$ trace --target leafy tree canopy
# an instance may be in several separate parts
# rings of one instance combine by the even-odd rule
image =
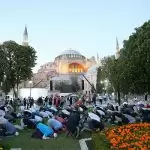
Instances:
[[[1,57],[0,63],[4,65],[1,65],[0,68],[0,74],[4,77],[5,74],[5,80],[4,84],[7,83],[7,85],[10,84],[9,87],[4,86],[7,91],[11,89],[11,88],[14,89],[16,85],[17,89],[20,82],[24,80],[30,79],[32,75],[32,69],[35,65],[36,59],[37,59],[36,52],[33,47],[28,46],[24,46],[20,45],[13,41],[7,41],[0,45],[0,53],[2,54]]]
[[[120,51],[120,57],[116,60],[114,56],[106,57],[103,59],[102,64],[102,73],[103,77],[108,79],[112,85],[115,90],[116,91],[121,92],[125,94],[130,93],[135,93],[139,94],[150,93],[150,21],[146,21],[141,27],[136,28],[134,33],[132,33],[129,37],[129,39],[124,41],[123,47]]]

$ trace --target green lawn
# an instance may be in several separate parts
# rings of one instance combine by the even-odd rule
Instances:
[[[71,137],[66,137],[66,135],[64,134],[60,134],[59,133],[58,138],[54,139],[52,138],[48,140],[44,140],[36,139],[31,138],[32,130],[26,130],[21,133],[20,134],[19,136],[15,137],[8,137],[1,141],[0,141],[3,145],[4,146],[4,150],[10,150],[10,148],[22,148],[22,150],[80,150],[79,141],[79,140],[74,139]]]
[[[94,150],[109,150],[110,149],[110,145],[108,141],[107,142],[105,134],[101,133],[102,134],[94,134],[92,137],[93,144]]]
[[[72,137],[66,137],[66,134],[64,133],[60,133],[56,139],[50,138],[52,139],[46,140],[35,139],[31,138],[31,136],[34,131],[35,130],[25,129],[24,131],[20,132],[20,135],[16,137],[8,137],[0,141],[0,145],[1,143],[4,147],[4,150],[10,150],[10,148],[22,148],[22,150],[80,150],[79,139],[75,139]],[[98,135],[98,137],[96,136],[92,136],[93,137],[93,141],[95,145],[95,150],[99,150],[99,147],[98,149],[97,147],[97,143],[101,150],[108,150],[109,148],[109,147],[108,143],[103,135]],[[86,138],[91,137],[91,135],[89,132],[83,132],[85,133],[81,134],[81,138]],[[105,124],[105,126],[110,127],[112,127],[108,124]]]

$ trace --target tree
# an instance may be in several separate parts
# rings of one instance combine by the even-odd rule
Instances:
[[[71,83],[71,85],[68,83],[62,81],[55,84],[55,90],[57,90],[61,92],[62,93],[72,93],[73,92],[72,85]]]
[[[58,82],[60,83],[56,83],[55,86],[55,90],[57,90],[61,92],[63,92],[64,82]]]
[[[31,47],[27,46],[23,46],[19,45],[19,47],[18,51],[16,51],[15,59],[16,65],[15,63],[16,67],[16,78],[17,94],[18,92],[18,85],[19,85],[21,81],[26,80],[27,80],[31,79],[33,72],[32,74],[32,69],[36,64],[35,62],[37,57],[36,55],[36,51]]]
[[[78,92],[80,89],[79,81],[78,76],[75,75],[73,76],[74,75],[70,76],[71,84],[73,93],[74,92]]]
[[[2,85],[2,89],[5,94],[8,94],[10,91],[11,87],[9,82],[10,81],[6,79],[8,78],[5,78]]]
[[[105,84],[101,82],[104,80],[104,79],[102,75],[102,70],[100,66],[97,71],[97,76],[96,89],[97,93],[102,93],[103,91],[104,85]]]
[[[116,93],[118,97],[118,102],[120,106],[120,100],[121,100],[120,96],[121,88],[121,71],[122,71],[119,62],[118,64],[118,60],[115,59],[115,56],[108,56],[110,57],[105,57],[102,61],[102,74],[103,78],[108,80],[111,83],[109,84],[113,86],[111,87],[115,90],[115,94]]]
[[[0,46],[0,82],[1,84],[4,80],[4,75],[6,63],[6,57],[5,52],[1,44]]]
[[[112,87],[111,83],[109,83],[107,88],[107,92],[108,94],[112,94],[114,92],[113,85]]]
[[[142,26],[135,29],[135,32],[130,35],[128,40],[124,41],[124,43],[122,51],[120,57],[120,59],[123,59],[124,63],[124,75],[126,79],[125,80],[129,82],[130,82],[129,87],[129,91],[132,93],[144,94],[145,93],[150,93],[150,68],[149,70],[150,62],[150,21],[146,21]]]
[[[36,52],[32,47],[28,46],[24,46],[20,45],[13,41],[6,41],[1,45],[2,49],[4,52],[6,60],[5,70],[4,73],[6,77],[6,82],[10,84],[10,89],[12,88],[14,92],[15,96],[18,96],[18,86],[21,81],[30,79],[32,75],[32,69],[35,65],[37,63],[35,63],[37,56],[36,57]],[[16,94],[15,87],[17,87],[17,92]]]
[[[135,29],[135,32],[130,35],[128,40],[124,41],[124,43],[123,47],[120,52],[120,57],[116,60],[114,56],[109,57],[105,57],[102,62],[102,75],[109,80],[118,96],[118,101],[120,104],[120,93],[126,94],[131,93],[142,94],[146,93],[150,93],[150,68],[149,70],[150,62],[150,21],[146,22],[142,25],[142,26]]]

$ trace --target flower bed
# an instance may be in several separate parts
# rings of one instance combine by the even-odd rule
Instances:
[[[118,150],[150,150],[150,124],[146,123],[140,123],[138,124],[132,124],[126,125],[111,129],[106,132],[106,136],[109,141],[111,145],[111,149]]]

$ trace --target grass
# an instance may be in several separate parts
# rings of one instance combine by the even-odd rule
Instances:
[[[110,145],[108,141],[107,142],[105,134],[95,134],[91,136],[93,137],[92,138],[94,149],[95,150],[109,150],[110,149]]]
[[[2,150],[10,150],[10,148],[22,148],[22,150],[80,150],[79,139],[75,139],[72,137],[66,137],[66,134],[64,133],[59,134],[58,137],[59,138],[54,139],[52,138],[48,140],[43,140],[31,138],[31,136],[34,131],[35,130],[28,129],[24,129],[26,130],[21,131],[19,136],[15,137],[8,137],[4,139],[1,141],[0,142],[4,147],[4,149]],[[106,138],[102,135],[101,134],[97,136],[99,137],[92,136],[93,138],[94,145],[95,145],[95,141],[100,146],[102,150],[108,150],[109,148],[107,141],[105,140]],[[81,138],[86,138],[91,137],[91,134],[88,132],[83,132],[85,133],[81,134]],[[108,124],[106,124],[104,125],[108,127],[108,128],[112,126]],[[17,121],[18,125],[20,121],[18,119]],[[95,147],[95,149],[93,150],[100,150]],[[45,122],[47,121],[46,119]]]
[[[21,132],[19,136],[15,137],[8,137],[4,139],[1,141],[3,146],[4,146],[4,150],[10,150],[10,148],[22,148],[22,150],[80,150],[79,141],[70,137],[66,137],[65,133],[64,135],[63,133],[58,135],[58,138],[54,139],[45,140],[35,139],[31,138],[31,134],[33,133],[33,130],[26,130],[22,132]]]

